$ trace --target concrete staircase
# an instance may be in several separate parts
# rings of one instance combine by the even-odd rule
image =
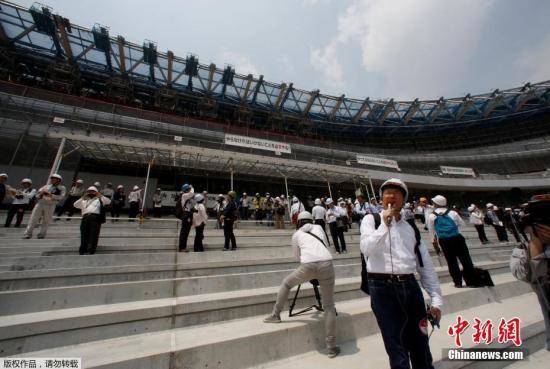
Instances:
[[[335,255],[338,322],[338,341],[342,344],[344,356],[330,361],[320,354],[324,344],[321,314],[313,313],[284,320],[283,324],[269,325],[260,321],[270,312],[281,280],[297,266],[290,247],[291,229],[280,230],[243,222],[235,232],[239,249],[234,252],[223,252],[223,232],[210,223],[205,232],[206,253],[177,253],[177,222],[168,219],[146,221],[142,226],[131,222],[106,223],[103,228],[97,255],[77,255],[79,240],[78,221],[59,221],[52,225],[45,240],[21,240],[22,229],[0,228],[0,356],[55,357],[83,357],[84,368],[238,368],[272,366],[276,367],[295,366],[298,357],[302,366],[351,367],[385,368],[388,364],[368,297],[359,290],[360,281],[359,236],[357,228],[346,233],[349,254]],[[470,311],[487,318],[499,315],[509,318],[518,308],[526,325],[524,341],[539,342],[542,320],[536,298],[527,285],[515,280],[508,272],[508,260],[513,244],[499,244],[492,230],[488,230],[492,245],[480,245],[474,228],[467,228],[463,233],[467,239],[474,263],[491,271],[495,284],[495,288],[457,289],[453,287],[443,258],[431,253],[441,281],[446,305],[442,329],[432,336],[432,351],[439,367],[450,363],[442,361],[439,347],[451,347],[451,339],[444,330],[459,312]],[[297,306],[310,306],[314,301],[310,285],[303,285]]]

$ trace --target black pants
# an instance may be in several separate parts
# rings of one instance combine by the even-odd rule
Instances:
[[[521,240],[518,232],[514,226],[512,225],[509,227],[508,228],[513,235],[517,243],[518,241],[518,244]]]
[[[508,240],[508,236],[506,230],[504,226],[497,225],[493,225],[497,234],[497,236],[498,240],[502,242],[506,241],[507,242]]]
[[[448,267],[451,276],[455,285],[462,285],[463,273],[465,276],[465,281],[467,280],[468,276],[473,275],[473,269],[474,267],[465,240],[463,236],[459,234],[458,236],[447,238],[439,238],[439,244],[443,251]],[[462,274],[458,264],[458,263],[458,259],[462,265],[463,271]]]
[[[433,369],[433,361],[429,346],[427,330],[427,318],[426,307],[423,296],[417,281],[413,279],[402,282],[383,281],[369,278],[369,288],[371,299],[371,306],[377,320],[383,339],[386,351],[389,357],[391,369],[410,369],[412,364],[412,369]],[[426,326],[426,330],[419,328]]]
[[[337,252],[345,251],[347,250],[344,235],[344,230],[343,228],[339,228],[336,226],[337,222],[331,222],[333,223],[329,223],[329,225],[330,231],[335,248]]]
[[[65,213],[67,213],[69,217],[72,217],[76,209],[74,206],[74,202],[80,198],[79,196],[69,196],[58,210],[56,214],[58,217],[64,214]]]
[[[225,237],[224,245],[224,249],[229,249],[229,246],[231,242],[231,249],[234,250],[237,248],[235,235],[234,234],[233,230],[234,220],[230,219],[226,219],[225,218],[223,227],[224,231],[224,239]]]
[[[121,212],[123,205],[123,203],[119,203],[115,202],[112,206],[110,210],[111,210],[111,216],[112,218],[116,218],[120,217]]]
[[[488,240],[485,233],[484,226],[483,224],[478,224],[480,225],[475,224],[477,225],[474,225],[478,234],[478,236],[481,242],[484,243],[488,242]]]
[[[15,227],[20,227],[20,226],[22,222],[25,211],[29,205],[25,204],[11,204],[8,211],[5,224],[5,227],[10,227],[14,217],[16,217],[16,222]]]
[[[162,207],[153,207],[153,216],[156,218],[161,218],[162,216]]]
[[[187,242],[188,238],[191,228],[192,224],[191,220],[182,220],[182,221],[179,238],[179,249],[180,251],[188,249],[187,248]]]
[[[195,228],[194,250],[196,252],[203,252],[204,250],[203,243],[204,235],[205,223],[203,223],[199,226]]]
[[[326,231],[326,224],[324,220],[325,219],[316,219],[315,222],[315,224],[320,225],[322,227],[326,237],[329,242],[330,245],[330,243],[328,235]]]
[[[241,219],[244,220],[248,220],[249,218],[249,207],[241,207],[240,211],[241,215]]]
[[[79,251],[80,255],[89,254],[95,254],[98,243],[100,233],[101,225],[100,216],[97,214],[88,214],[83,216],[81,223],[80,229],[81,233],[81,243]]]
[[[139,202],[130,202],[129,205],[130,206],[129,211],[129,217],[132,218],[136,218],[138,213],[139,213]]]

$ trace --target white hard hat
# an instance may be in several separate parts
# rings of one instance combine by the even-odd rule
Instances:
[[[121,189],[125,187],[123,185],[119,185],[118,184],[117,189]]]
[[[487,203],[486,206],[488,208],[490,208],[494,206],[492,203]]]
[[[204,200],[204,196],[201,194],[197,194],[194,196],[194,200],[197,202],[200,202]]]
[[[81,179],[78,179],[76,182],[77,183],[82,184],[85,182]]]
[[[139,186],[135,185],[133,188],[134,192],[136,190],[139,190]]]
[[[247,193],[245,192],[243,192],[242,196],[247,196]]]
[[[475,206],[474,205],[470,205],[472,206],[469,206],[467,210],[470,212],[473,212],[475,210]]]
[[[295,196],[293,196],[292,201],[293,203],[298,202],[299,202],[298,198]]]
[[[410,203],[405,203],[404,205],[404,209],[410,209],[411,206]]]
[[[304,220],[313,220],[313,217],[311,213],[307,211],[301,211],[298,216],[297,221]]]
[[[314,205],[321,205],[321,200],[318,198],[316,198],[314,203],[316,204]]]
[[[443,207],[447,206],[447,200],[444,196],[440,195],[438,195],[431,199],[431,200],[433,203],[439,206]]]
[[[407,201],[408,195],[408,189],[404,182],[401,180],[396,178],[392,178],[386,181],[381,185],[379,190],[380,198],[382,198],[382,196],[384,189],[391,186],[399,188],[402,190],[404,197],[404,201]]]
[[[1,177],[5,177],[7,180],[8,176],[6,173],[1,173],[0,176]]]
[[[96,182],[98,181],[94,182],[94,184],[93,185],[97,187],[100,187],[101,186],[100,182]]]
[[[91,191],[98,192],[98,191],[97,187],[93,186],[89,186],[91,187],[88,187],[87,191]]]
[[[60,175],[56,173],[53,174],[49,177],[52,178],[56,178],[60,180],[61,182],[62,178],[61,175]]]
[[[21,182],[22,183],[27,183],[32,184],[32,180],[28,178],[24,178]]]
[[[333,202],[332,198],[328,198],[325,200],[325,204],[328,205],[332,204]]]

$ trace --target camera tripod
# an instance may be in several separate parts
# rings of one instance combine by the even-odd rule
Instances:
[[[289,317],[296,316],[315,309],[318,311],[324,311],[322,305],[321,296],[318,287],[320,283],[316,280],[311,280],[310,282],[313,286],[315,297],[318,305],[313,305],[297,312],[293,312],[298,296],[300,291],[301,285],[298,285],[295,295],[289,307]]]

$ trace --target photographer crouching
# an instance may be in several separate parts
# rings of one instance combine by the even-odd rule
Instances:
[[[360,247],[365,259],[368,275],[368,288],[371,299],[371,306],[379,326],[392,369],[409,369],[412,363],[412,369],[428,368],[433,369],[433,361],[428,342],[428,319],[437,324],[441,317],[441,307],[443,303],[438,277],[426,247],[417,237],[413,228],[404,218],[403,206],[408,196],[407,186],[400,179],[391,179],[381,184],[380,193],[384,209],[381,214],[369,214],[364,217],[361,226],[361,238]],[[417,270],[420,275],[420,281],[431,297],[431,307],[427,310],[421,289],[415,277]]]
[[[91,255],[95,254],[102,224],[105,223],[105,211],[103,207],[109,205],[112,201],[107,197],[102,195],[95,186],[90,186],[82,197],[74,202],[74,208],[81,209],[82,219],[80,228],[81,234],[81,243],[79,251],[79,255]]]
[[[331,359],[340,353],[340,349],[336,344],[336,312],[334,302],[334,291],[335,277],[331,254],[327,248],[328,243],[323,228],[319,225],[313,224],[313,218],[310,212],[301,211],[297,219],[297,229],[292,238],[292,245],[295,257],[300,260],[300,266],[292,273],[286,277],[280,287],[274,307],[271,315],[263,320],[267,323],[277,323],[281,322],[280,314],[292,288],[296,286],[314,279],[318,280],[323,300],[327,354]]]
[[[522,245],[514,249],[511,257],[510,266],[513,275],[518,279],[530,284],[537,296],[540,304],[545,323],[546,339],[546,350],[550,351],[550,194],[532,196],[524,210],[524,214],[519,224],[514,223],[515,231],[525,231],[529,236],[529,240],[523,240]]]

